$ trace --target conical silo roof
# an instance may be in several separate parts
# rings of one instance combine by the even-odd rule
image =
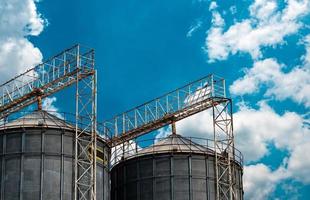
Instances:
[[[68,123],[64,120],[59,118],[56,116],[49,113],[45,111],[35,111],[33,112],[16,119],[0,125],[0,130],[3,129],[11,128],[30,127],[42,127],[57,128],[61,128],[74,129],[74,126]]]
[[[148,147],[139,151],[138,150],[138,155],[145,154],[152,154],[170,152],[174,152],[183,153],[181,152],[188,153],[210,153],[214,151],[204,146],[192,141],[192,139],[183,137],[181,135],[175,134],[171,134],[171,135],[167,137]]]

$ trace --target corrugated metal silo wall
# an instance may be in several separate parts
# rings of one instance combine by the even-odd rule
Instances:
[[[211,200],[215,199],[215,178],[214,157],[202,154],[183,154],[179,153],[169,154],[157,154],[138,157],[122,162],[115,166],[111,172],[111,200],[187,200]],[[236,164],[236,175],[235,173],[237,192],[237,199],[243,200],[242,179],[242,168]]]
[[[68,130],[40,128],[27,128],[23,129],[9,129],[0,131],[0,199],[3,200],[59,200],[68,200],[73,199],[74,165],[74,132]],[[97,160],[97,200],[109,200],[110,193],[109,188],[109,173],[108,166],[109,150],[105,144],[99,140],[97,146],[102,149],[106,158]]]

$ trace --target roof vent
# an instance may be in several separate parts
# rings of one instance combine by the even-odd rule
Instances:
[[[44,124],[43,120],[38,120],[38,126],[43,126]]]

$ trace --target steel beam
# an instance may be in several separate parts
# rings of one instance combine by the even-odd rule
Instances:
[[[96,135],[97,115],[97,92],[96,83],[97,81],[96,72],[94,68],[94,53],[88,55],[90,60],[93,61],[88,65],[91,70],[91,75],[85,74],[83,69],[85,66],[84,60],[80,57],[78,57],[77,62],[77,68],[79,69],[77,74],[76,89],[76,117],[75,121],[76,123],[75,146],[75,179],[74,192],[75,196],[74,199],[85,200],[96,200],[96,159],[97,139]],[[77,51],[80,51],[79,46]],[[86,77],[80,79],[79,77]]]
[[[232,103],[230,99],[227,99],[226,101],[216,104],[212,108],[214,139],[215,164],[216,182],[216,194],[217,200],[231,200],[236,199],[234,172],[234,167],[233,163],[235,156],[235,154],[233,128],[232,107]]]

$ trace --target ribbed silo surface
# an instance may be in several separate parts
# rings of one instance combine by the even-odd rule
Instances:
[[[69,200],[73,199],[74,181],[74,141],[75,129],[64,121],[44,111],[38,111],[11,122],[0,127],[0,178],[1,182],[0,189],[0,200],[54,200],[58,199]],[[97,200],[109,200],[109,171],[108,167],[109,149],[103,140],[98,137],[97,150]]]
[[[137,151],[136,155],[124,154],[111,170],[111,199],[114,200],[169,200],[211,200],[215,199],[216,191],[215,157],[214,151],[211,150],[190,140],[177,135],[172,135],[162,140],[147,148],[140,150],[138,146],[135,147]],[[235,170],[233,177],[235,181],[236,195],[237,199],[243,199],[242,178],[242,168],[241,163],[232,162]]]

